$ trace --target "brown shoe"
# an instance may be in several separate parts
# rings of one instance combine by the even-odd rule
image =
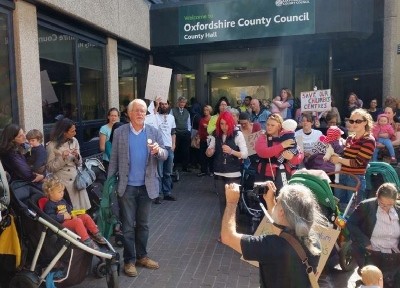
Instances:
[[[124,271],[127,276],[132,277],[136,277],[138,275],[135,265],[131,263],[125,263],[124,266]]]
[[[136,265],[138,266],[141,266],[150,269],[154,269],[154,270],[159,268],[159,264],[153,260],[152,260],[148,257],[144,257],[144,258],[139,259],[136,261]]]
[[[94,234],[93,234],[91,238],[96,242],[100,244],[107,244],[106,240],[104,238],[101,234],[102,233],[98,232]]]

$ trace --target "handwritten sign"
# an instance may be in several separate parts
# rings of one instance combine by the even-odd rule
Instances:
[[[321,249],[321,253],[316,273],[316,278],[318,279],[322,272],[324,268],[330,254],[339,235],[340,231],[335,229],[318,225],[315,228],[318,237],[320,241]]]
[[[264,131],[257,131],[257,132],[249,134],[250,135],[245,136],[245,139],[248,151],[248,156],[250,156],[256,154],[255,147],[255,143],[258,138],[263,132]]]
[[[172,72],[172,69],[153,65],[149,65],[148,73],[147,78],[145,95],[145,99],[154,100],[158,99],[156,98],[161,98],[161,102],[167,102],[168,98],[170,84]]]
[[[319,112],[330,111],[331,109],[331,91],[332,90],[329,89],[325,90],[317,90],[313,91],[301,92],[300,96],[301,98],[301,112],[311,111],[314,112]]]

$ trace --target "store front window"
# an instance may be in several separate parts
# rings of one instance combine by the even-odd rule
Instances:
[[[120,111],[124,111],[129,103],[131,101],[137,98],[144,98],[144,87],[146,79],[147,69],[147,64],[144,60],[128,54],[122,53],[118,53],[118,68],[119,90],[119,97]]]
[[[4,128],[5,126],[13,121],[13,116],[12,109],[13,105],[12,101],[11,78],[11,74],[10,55],[11,53],[9,31],[9,15],[5,13],[4,14],[0,8],[0,129]]]
[[[39,47],[42,93],[43,116],[45,136],[49,135],[54,122],[63,117],[68,117],[76,122],[77,130],[77,136],[84,154],[86,149],[91,149],[90,153],[96,153],[98,146],[98,132],[100,127],[106,119],[107,105],[105,94],[104,46],[78,37],[62,31],[58,31],[39,26]]]

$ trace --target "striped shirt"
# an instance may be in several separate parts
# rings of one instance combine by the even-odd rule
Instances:
[[[399,218],[395,208],[392,207],[389,211],[389,213],[385,212],[379,205],[376,213],[377,221],[374,227],[371,237],[371,243],[373,250],[382,252],[383,253],[392,253],[392,250],[398,253],[400,252],[398,248],[400,235],[400,229]]]
[[[353,136],[349,136],[346,140],[346,142],[343,154],[343,158],[350,159],[350,166],[342,165],[341,171],[350,173],[356,175],[364,175],[366,171],[367,166],[369,162],[372,157],[375,147],[375,139],[370,135],[365,135],[364,137],[357,139]]]

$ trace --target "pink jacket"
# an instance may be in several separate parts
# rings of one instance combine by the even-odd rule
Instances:
[[[389,124],[383,125],[376,124],[373,126],[372,133],[375,139],[377,139],[379,138],[379,134],[383,133],[387,133],[390,135],[386,138],[391,139],[394,135],[394,130],[392,126],[392,125]]]

